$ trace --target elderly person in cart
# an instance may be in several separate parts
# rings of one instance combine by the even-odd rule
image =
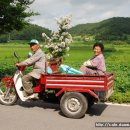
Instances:
[[[33,65],[33,69],[32,72],[28,73],[28,74],[23,76],[22,78],[23,88],[27,95],[29,95],[33,94],[33,81],[36,80],[40,79],[40,77],[42,73],[45,69],[45,55],[40,48],[40,46],[39,42],[35,39],[34,39],[32,40],[31,40],[29,44],[31,49],[33,53],[33,55],[29,58],[19,63],[16,63],[16,66],[29,66]]]
[[[104,49],[104,47],[102,43],[95,43],[93,46],[94,56],[92,58],[85,62],[83,64],[80,68],[80,71],[84,74],[102,74],[106,71],[106,67],[103,53]]]

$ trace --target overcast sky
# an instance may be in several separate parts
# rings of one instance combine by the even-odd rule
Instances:
[[[32,4],[30,9],[36,12],[39,12],[40,14],[39,16],[31,17],[31,23],[32,23],[48,28],[52,30],[55,30],[57,27],[55,18],[59,18],[63,16],[71,14],[72,16],[72,20],[71,25],[73,26],[78,24],[87,23],[92,23],[101,21],[108,18],[115,17],[130,17],[130,0],[34,0],[36,1]]]

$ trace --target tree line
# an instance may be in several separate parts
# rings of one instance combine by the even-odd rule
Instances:
[[[37,25],[32,24],[28,24],[30,25],[26,25],[21,31],[16,31],[16,30],[11,32],[7,34],[4,34],[0,36],[0,42],[2,43],[9,42],[11,40],[27,40],[34,39],[43,40],[42,35],[43,32],[49,35],[50,35],[50,31],[51,32],[49,29],[45,28],[42,27]]]

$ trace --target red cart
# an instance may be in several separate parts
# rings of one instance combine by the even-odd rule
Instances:
[[[106,101],[111,95],[113,93],[114,77],[113,73],[105,73],[102,75],[80,75],[74,74],[76,75],[64,74],[49,74],[45,73],[45,74],[41,76],[40,80],[35,83],[34,90],[34,94],[38,93],[40,99],[44,100],[45,102],[46,97],[50,98],[53,94],[54,96],[53,98],[59,99],[60,103],[60,108],[64,115],[70,118],[80,118],[85,115],[86,112],[88,108],[94,104],[94,102],[102,101]],[[18,69],[13,76],[9,77],[2,78],[0,84],[0,102],[5,105],[11,105],[15,103],[17,101],[18,97],[23,101],[25,101],[31,98],[32,98],[33,95],[29,96],[24,96],[24,91],[22,88],[22,82],[21,77],[22,79],[22,73],[23,69],[19,68]]]
[[[56,97],[59,97],[60,101],[60,107],[65,116],[72,118],[79,118],[83,116],[86,112],[88,108],[94,104],[94,102],[103,101],[103,102],[107,100],[112,94],[114,90],[113,88],[114,86],[114,77],[113,73],[106,73],[103,75],[77,75],[59,74],[46,74],[41,76],[40,85],[40,86],[35,87],[34,90],[36,92],[40,92],[44,89],[45,90],[52,90]]]

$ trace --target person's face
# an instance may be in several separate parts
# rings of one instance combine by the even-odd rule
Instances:
[[[32,52],[36,52],[39,48],[39,45],[37,44],[31,44],[30,47],[32,51]]]
[[[101,48],[99,46],[95,46],[94,50],[93,48],[94,53],[96,56],[102,53]]]

